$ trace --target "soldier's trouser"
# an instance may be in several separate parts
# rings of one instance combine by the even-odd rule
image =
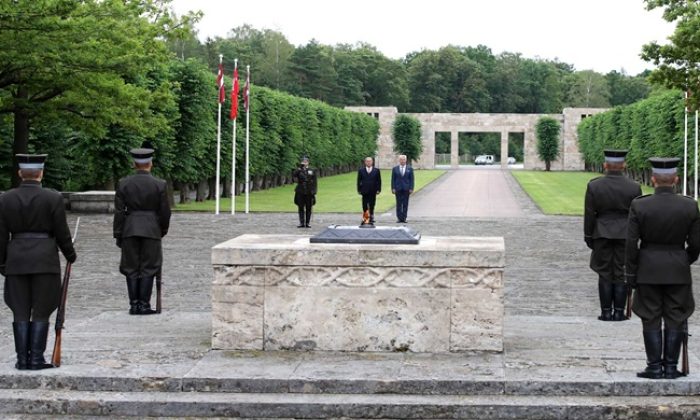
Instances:
[[[37,321],[42,322],[46,322],[58,306],[60,299],[60,293],[61,283],[60,274],[43,273],[45,274],[12,275],[8,275],[5,280],[4,293],[5,302],[12,311],[15,322]]]
[[[598,274],[601,281],[606,281],[614,283],[624,283],[624,263],[625,239],[610,239],[600,238],[593,241],[593,247],[590,260],[590,268]]]
[[[657,285],[639,284],[634,295],[632,308],[635,314],[641,318],[644,331],[650,331],[661,330],[662,319],[666,330],[684,330],[686,321],[694,311],[695,305],[690,284],[674,285]]]
[[[299,201],[297,204],[300,224],[309,224],[311,217],[313,202],[313,195],[300,195],[298,199]]]
[[[141,279],[154,277],[158,272],[162,264],[162,255],[161,240],[141,237],[130,237],[122,239],[120,271],[122,274],[128,277],[136,276]]]

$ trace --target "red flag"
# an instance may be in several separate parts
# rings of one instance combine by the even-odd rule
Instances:
[[[219,90],[219,103],[224,103],[225,99],[224,77],[223,69],[223,65],[221,61],[220,61],[218,70],[216,83]]]
[[[236,66],[233,73],[233,85],[231,93],[231,102],[230,119],[233,120],[237,118],[238,106],[239,85],[238,74],[238,70]]]
[[[250,70],[248,65],[247,68],[247,74],[246,83],[244,89],[244,104],[246,112],[250,111],[249,110],[250,94]]]

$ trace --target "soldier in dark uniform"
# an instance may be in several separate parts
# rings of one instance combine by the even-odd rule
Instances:
[[[644,341],[647,359],[647,368],[636,376],[653,379],[674,379],[682,375],[677,369],[680,347],[687,333],[687,320],[694,310],[694,301],[691,288],[692,283],[690,266],[700,255],[700,214],[697,203],[691,198],[674,193],[674,186],[678,181],[676,170],[679,158],[650,158],[653,169],[652,181],[656,193],[637,198],[631,203],[625,257],[625,275],[629,284],[636,289],[632,309],[642,320]],[[664,328],[662,341],[662,319]]]
[[[14,317],[13,328],[17,362],[15,367],[20,370],[37,370],[54,367],[45,361],[44,355],[49,327],[49,318],[59,304],[61,287],[60,264],[57,247],[70,263],[75,262],[76,256],[66,218],[62,196],[55,191],[42,188],[41,182],[46,155],[17,155],[21,185],[0,196],[0,271],[5,277],[4,298]]]
[[[624,278],[623,270],[625,243],[629,207],[632,200],[642,194],[640,185],[624,176],[626,150],[605,150],[605,176],[595,178],[588,183],[585,198],[584,229],[584,240],[591,251],[590,266],[599,276],[598,285],[601,313],[598,319],[605,321],[621,321],[626,319],[624,312],[627,298],[627,288]]]
[[[309,166],[309,159],[305,155],[301,160],[299,167],[293,171],[293,181],[297,183],[295,190],[294,202],[298,207],[299,223],[298,228],[310,228],[310,222],[312,210],[312,206],[315,205],[315,196],[317,192],[317,171]]]
[[[116,189],[115,200],[115,213],[113,227],[113,232],[117,245],[122,250],[120,272],[125,275],[130,304],[129,315],[148,315],[156,312],[151,309],[150,302],[155,275],[160,271],[162,264],[162,255],[161,238],[168,233],[171,212],[167,195],[166,182],[151,175],[153,150],[149,148],[131,149],[130,153],[134,160],[136,174],[121,179]]]

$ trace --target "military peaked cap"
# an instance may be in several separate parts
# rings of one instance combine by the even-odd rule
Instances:
[[[150,148],[135,148],[130,150],[130,154],[136,163],[144,164],[152,161],[154,150]]]
[[[605,149],[604,151],[605,161],[609,162],[614,163],[624,162],[626,156],[628,152],[627,150],[623,150]]]
[[[19,154],[15,155],[20,169],[44,169],[44,165],[48,155],[46,154]]]
[[[653,173],[662,174],[675,174],[680,161],[680,158],[661,158],[653,157],[648,159],[651,164]]]

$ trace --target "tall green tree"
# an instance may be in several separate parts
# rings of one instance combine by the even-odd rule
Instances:
[[[423,145],[421,139],[421,124],[416,118],[405,114],[399,114],[395,120],[392,129],[392,133],[394,144],[393,148],[396,153],[406,155],[408,161],[410,162],[418,160],[423,150]]]
[[[641,56],[645,60],[653,63],[658,67],[650,74],[650,80],[669,88],[673,88],[691,92],[689,103],[693,109],[698,109],[700,105],[700,36],[700,5],[699,1],[683,0],[645,0],[648,10],[663,8],[663,18],[669,22],[676,22],[676,28],[673,34],[669,37],[670,43],[661,45],[655,42],[644,45]]]
[[[538,155],[545,163],[546,171],[550,171],[552,161],[556,160],[559,155],[559,140],[561,127],[559,122],[555,119],[551,117],[541,117],[536,124],[537,149]]]
[[[166,9],[169,0],[17,0],[0,2],[0,113],[12,113],[14,126],[13,153],[24,153],[28,150],[32,120],[39,118],[61,118],[74,128],[96,136],[105,136],[110,125],[117,124],[137,132],[151,132],[151,103],[154,91],[136,83],[154,66],[167,60],[169,56],[163,40],[172,21]]]

